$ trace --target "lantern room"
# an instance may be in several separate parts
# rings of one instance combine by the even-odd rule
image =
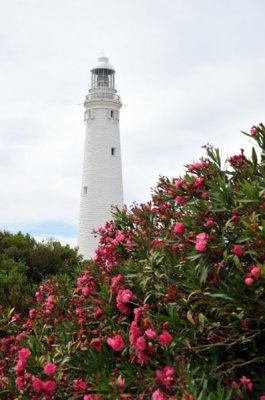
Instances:
[[[91,72],[91,89],[103,88],[115,90],[115,71],[113,67],[109,62],[109,58],[101,56],[103,57],[99,57],[95,65],[92,67]]]

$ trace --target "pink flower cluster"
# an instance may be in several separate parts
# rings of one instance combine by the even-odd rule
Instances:
[[[174,384],[174,369],[171,367],[167,366],[160,370],[156,370],[156,376],[155,380],[159,385],[163,386],[168,390],[170,390],[171,389],[173,384]]]
[[[207,248],[207,243],[208,237],[207,233],[203,233],[205,232],[201,233],[196,236],[196,240],[195,247],[198,252],[206,252]]]
[[[242,246],[238,245],[234,245],[232,252],[239,257],[240,257],[244,254],[244,250],[243,250]]]
[[[174,233],[176,236],[181,235],[184,233],[185,229],[185,227],[183,223],[181,222],[179,222],[175,224],[174,229]]]
[[[152,400],[167,400],[168,396],[167,398],[167,395],[158,389],[157,390],[153,392],[152,396]]]
[[[116,301],[117,307],[120,311],[122,314],[126,315],[130,314],[131,310],[131,309],[128,305],[129,301],[130,303],[134,297],[133,293],[128,289],[119,289],[117,294]]]
[[[249,392],[251,392],[253,389],[253,385],[250,379],[245,376],[242,376],[240,380],[241,384],[246,387]]]
[[[27,361],[31,355],[30,350],[26,348],[22,348],[18,353],[18,361],[15,369],[17,377],[15,382],[17,387],[19,391],[24,389],[29,383],[30,379],[31,379],[32,386],[34,391],[42,393],[45,396],[51,396],[56,389],[56,385],[55,381],[50,380],[46,381],[42,381],[33,375],[26,373],[26,365]],[[49,376],[52,376],[56,370],[56,366],[53,364],[47,364],[44,368],[44,373]]]
[[[251,135],[252,136],[256,136],[257,132],[257,130],[255,126],[253,126],[250,131]]]
[[[95,283],[90,274],[88,271],[84,271],[81,276],[77,279],[77,285],[78,289],[83,293],[81,294],[85,297],[87,297],[90,295],[94,295],[95,291]]]
[[[144,330],[143,328],[138,325],[136,321],[132,321],[130,328],[130,336],[129,341],[135,350],[137,358],[139,364],[145,364],[148,360],[150,355],[155,349],[153,341],[157,338],[157,332],[153,329],[149,328]],[[168,346],[173,339],[171,334],[167,331],[163,331],[158,337],[158,343],[163,346]],[[138,322],[139,324],[139,319]]]
[[[254,281],[258,279],[261,273],[261,268],[260,268],[255,265],[254,264],[251,268],[250,266],[250,272],[245,279],[245,284],[248,286],[252,286],[254,282]]]
[[[121,351],[124,347],[124,343],[123,339],[120,335],[116,335],[112,338],[108,338],[107,340],[107,344],[114,350],[117,351]]]
[[[185,204],[186,202],[185,198],[182,196],[178,195],[177,197],[176,195],[176,200],[178,204],[179,206],[180,204],[180,206]]]
[[[166,346],[168,346],[171,342],[173,339],[171,334],[167,331],[163,331],[161,335],[159,336],[158,340],[159,344]]]
[[[197,171],[201,170],[205,168],[209,168],[210,164],[209,162],[197,162],[188,166],[188,171],[192,172],[193,171]]]
[[[53,394],[56,388],[56,382],[52,380],[44,381],[43,381],[38,378],[34,376],[32,376],[32,386],[35,392],[39,392],[45,396],[49,397],[50,396]]]
[[[44,368],[44,373],[48,376],[53,376],[55,373],[57,369],[56,365],[52,363],[49,363],[45,365]]]

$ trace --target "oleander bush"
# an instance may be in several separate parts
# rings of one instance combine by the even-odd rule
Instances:
[[[246,135],[253,138],[255,146],[249,159],[242,152],[228,159],[226,165],[222,166],[218,149],[206,146],[206,156],[199,161],[188,166],[184,176],[173,179],[161,177],[150,202],[116,211],[113,220],[99,229],[100,243],[93,260],[88,261],[76,281],[70,278],[48,280],[41,285],[36,295],[36,305],[30,310],[28,319],[24,320],[17,314],[5,314],[3,318],[11,333],[1,340],[0,373],[0,392],[3,399],[72,399],[95,400],[105,399],[200,400],[265,399],[265,296],[264,291],[265,261],[265,201],[265,127],[261,125],[251,128],[251,133]]]

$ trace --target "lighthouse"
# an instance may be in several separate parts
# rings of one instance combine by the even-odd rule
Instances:
[[[103,56],[98,58],[96,63],[91,70],[91,81],[90,88],[84,102],[85,139],[82,180],[78,240],[79,253],[87,259],[93,257],[95,249],[97,248],[98,240],[94,232],[112,218],[111,212],[114,205],[122,208],[123,202],[122,169],[121,164],[120,134],[119,129],[119,115],[122,104],[115,86],[115,71],[108,58]]]

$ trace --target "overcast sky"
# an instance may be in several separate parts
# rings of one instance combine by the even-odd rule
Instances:
[[[116,79],[123,104],[120,123],[125,203],[147,201],[159,175],[178,176],[183,172],[183,165],[199,158],[203,153],[201,146],[208,143],[221,147],[223,156],[236,152],[242,147],[250,148],[251,144],[239,131],[250,129],[252,125],[265,120],[265,4],[264,0],[83,0],[1,0],[0,29],[0,228],[31,233],[38,238],[54,237],[65,243],[76,244],[84,139],[83,102],[88,89],[90,70],[102,50],[116,69]]]

